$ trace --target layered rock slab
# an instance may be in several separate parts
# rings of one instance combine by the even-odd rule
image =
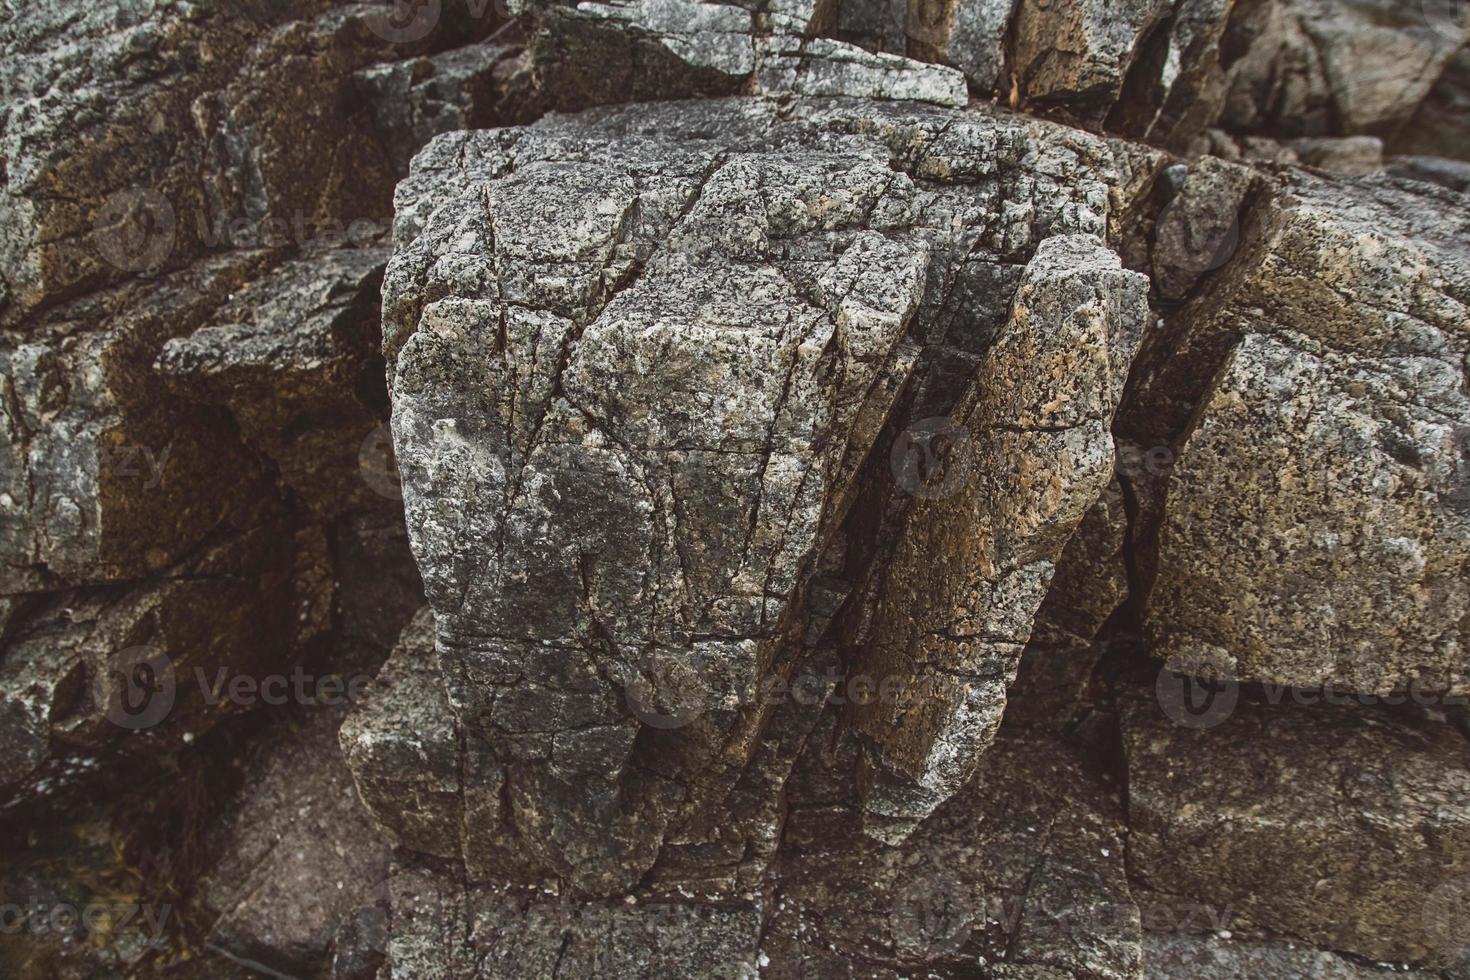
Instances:
[[[480,875],[556,873],[591,891],[615,889],[652,866],[666,830],[701,822],[735,782],[770,714],[755,695],[761,681],[790,676],[805,650],[807,582],[851,503],[853,482],[916,363],[928,364],[923,343],[958,267],[987,261],[997,269],[1024,263],[1048,235],[1106,233],[1111,199],[1128,179],[1110,146],[1052,126],[913,107],[809,102],[784,120],[769,102],[735,101],[556,120],[528,130],[453,135],[430,144],[399,191],[399,243],[385,280],[385,337],[409,527],[435,612],[438,656],[468,755],[466,792],[487,801],[476,824],[518,856],[522,868],[468,856]],[[1031,264],[1047,296],[1014,314],[1036,328],[1011,330],[980,410],[1002,440],[1061,440],[1060,497],[1017,532],[1035,539],[1034,596],[1009,611],[1018,645],[1044,588],[1043,567],[1108,480],[1110,394],[1141,324],[1142,278],[1124,272],[1096,238],[1055,238]],[[1055,357],[1047,374],[1018,385],[1006,376],[1005,358],[1028,358],[1040,347]],[[1095,299],[1072,328],[1058,309],[1070,287]],[[967,356],[975,364],[994,336],[983,328]],[[1082,178],[1059,199],[1063,173]]]
[[[877,678],[902,677],[924,686],[922,698],[878,700],[852,710],[857,726],[883,748],[868,793],[873,832],[901,839],[909,827],[963,785],[999,726],[1008,688],[1059,557],[1087,511],[1106,490],[1114,470],[1111,422],[1132,356],[1148,320],[1147,279],[1123,269],[1117,257],[1093,238],[1065,237],[1045,240],[1023,273],[1011,315],[953,416],[969,458],[952,458],[953,475],[944,493],[912,503],[891,561],[883,567],[859,668]]]
[[[1442,720],[1355,703],[1344,706],[1240,696],[1233,710],[1210,716],[1212,724],[1182,723],[1179,713],[1166,713],[1149,685],[1126,690],[1120,704],[1128,774],[1129,866],[1152,890],[1232,911],[1231,932],[1270,930],[1369,959],[1441,969],[1459,965],[1470,950],[1470,938],[1457,897],[1465,893],[1470,856],[1470,745],[1459,731]]]

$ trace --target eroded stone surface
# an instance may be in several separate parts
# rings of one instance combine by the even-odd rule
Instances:
[[[1119,259],[1093,238],[1067,237],[1044,241],[1022,277],[1011,319],[982,363],[974,384],[954,414],[975,459],[950,462],[965,467],[948,496],[914,502],[896,552],[882,573],[885,587],[875,598],[872,632],[858,665],[873,676],[913,678],[925,684],[925,696],[911,703],[879,700],[854,710],[855,723],[882,748],[868,801],[877,832],[901,839],[908,826],[962,786],[1001,722],[1006,691],[1063,547],[1112,477],[1113,447],[1109,430],[1128,364],[1147,321],[1146,279],[1122,269]],[[895,784],[894,771],[908,778]]]
[[[232,955],[299,976],[873,976],[1379,975],[1367,953],[1449,965],[1463,896],[1462,800],[1455,728],[1310,711],[1221,748],[1128,719],[1136,813],[1124,814],[1112,686],[1140,652],[1253,682],[1456,689],[1463,664],[1464,198],[1391,181],[1306,177],[1293,168],[1392,173],[1463,188],[1465,31],[1455,0],[1151,0],[523,3],[410,4],[49,3],[17,6],[0,23],[0,670],[0,821],[28,853],[0,871],[1,895],[177,899],[181,924],[160,956],[110,927],[7,944],[0,961],[21,976],[235,976]],[[381,239],[338,240],[357,218],[385,224],[394,182],[423,148],[400,199],[385,333],[410,515],[431,598],[344,729],[202,699],[199,679],[314,669],[372,674],[423,597],[405,547],[375,339]],[[136,729],[109,716],[113,694],[159,680],[122,656],[137,648],[165,651],[180,687],[162,719]],[[736,93],[741,101],[633,107],[510,131],[430,138],[598,103]],[[1164,146],[1186,158],[982,108],[956,111],[973,98]],[[1198,829],[1193,793],[1237,816],[1192,848],[1153,838]],[[1150,883],[1205,897],[1149,892],[1123,876],[1128,821]],[[1139,337],[1145,345],[1111,443],[1109,422]],[[55,835],[11,832],[54,801]],[[1351,884],[1340,894],[1310,876],[1326,867]],[[121,785],[147,805],[98,800]],[[388,843],[402,863],[382,890]]]
[[[234,294],[211,318],[213,324],[164,344],[157,370],[176,381],[188,396],[227,406],[246,440],[275,462],[285,483],[324,518],[383,505],[382,491],[364,480],[359,459],[364,439],[385,420],[387,408],[377,374],[381,369],[377,300],[386,252],[385,248],[335,249],[292,261]]]
[[[1461,239],[1464,214],[1427,187],[1372,178],[1359,181],[1295,178],[1257,213],[1236,264],[1183,315],[1189,331],[1173,360],[1197,376],[1215,350],[1222,359],[1214,379],[1175,387],[1164,370],[1146,376],[1159,398],[1201,398],[1192,427],[1169,473],[1149,620],[1157,655],[1215,668],[1235,678],[1312,687],[1326,684],[1380,694],[1413,682],[1427,689],[1464,691],[1467,681],[1465,613],[1467,547],[1465,434],[1470,424],[1464,369],[1470,273]]]
[[[385,341],[394,373],[394,432],[405,471],[408,521],[435,613],[446,679],[481,780],[518,852],[598,890],[652,865],[667,820],[692,811],[748,758],[766,713],[756,708],[756,686],[798,660],[807,578],[850,504],[853,480],[913,364],[930,315],[928,286],[978,245],[1023,258],[1048,232],[1105,228],[1107,168],[1070,204],[1040,197],[1051,167],[1076,166],[1072,152],[1092,152],[1108,168],[1106,148],[1047,143],[1053,131],[973,117],[816,104],[809,120],[778,125],[768,103],[735,102],[640,115],[636,138],[621,115],[438,141],[400,192],[400,224],[431,216],[393,258],[385,284]],[[1019,540],[991,521],[997,565],[986,587],[964,585],[978,635],[1011,635],[1012,651],[994,662],[962,646],[935,654],[946,669],[984,675],[991,722],[1057,553],[1112,469],[1106,421],[1142,322],[1142,282],[1092,237],[1044,241],[1021,286],[1019,304],[961,415],[974,440],[1024,455],[1048,445],[1056,463],[1038,465]],[[993,728],[939,720],[922,730],[948,760],[927,767],[884,733],[897,719],[864,720],[864,729],[935,785],[934,804],[954,789]],[[1040,357],[1050,367],[1019,389],[999,380]],[[976,209],[976,195],[1019,195],[993,218]],[[919,153],[915,163],[894,166],[889,147]],[[639,761],[639,744],[680,766]],[[832,142],[823,131],[871,130]],[[907,615],[908,586],[891,616]],[[1003,594],[1000,614],[980,608]],[[985,499],[977,482],[961,499]],[[771,149],[742,153],[756,139]]]
[[[1441,968],[1455,965],[1465,953],[1454,913],[1442,924],[1430,896],[1464,878],[1470,866],[1470,746],[1459,731],[1442,722],[1398,716],[1379,707],[1241,700],[1227,719],[1209,728],[1179,724],[1162,710],[1151,688],[1139,687],[1121,704],[1128,777],[1130,867],[1154,890],[1232,910],[1244,926],[1272,930],[1374,960]]]

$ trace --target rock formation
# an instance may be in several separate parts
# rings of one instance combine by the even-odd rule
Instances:
[[[0,821],[0,975],[67,978],[933,977],[1060,978],[1470,976],[1470,8],[1458,0],[946,0],[254,2],[44,0],[0,11]]]

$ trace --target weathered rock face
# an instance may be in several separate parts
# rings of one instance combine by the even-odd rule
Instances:
[[[862,804],[850,774],[862,751],[854,738],[837,734],[835,711],[827,711],[798,759],[790,781],[790,812],[779,838],[779,851],[749,895],[708,905],[652,882],[613,902],[493,885],[467,886],[427,865],[398,868],[392,880],[394,914],[389,946],[393,976],[517,977],[531,964],[559,963],[573,975],[666,976],[679,964],[716,977],[836,975],[899,977],[920,968],[930,975],[963,976],[979,967],[998,976],[1135,977],[1142,968],[1140,917],[1124,875],[1121,806],[1115,790],[1066,743],[1061,733],[1081,712],[1061,708],[1061,696],[1047,709],[1013,716],[971,787],[938,810],[903,846],[888,846],[863,834]],[[1041,695],[1067,690],[1075,707],[1093,661],[1080,654],[1064,682],[1033,664],[1023,685]]]
[[[1458,895],[1470,865],[1470,750],[1461,734],[1441,722],[1406,720],[1373,707],[1258,703],[1242,699],[1228,719],[1210,729],[1182,726],[1165,715],[1145,690],[1132,691],[1122,702],[1122,730],[1128,770],[1131,865],[1151,889],[1233,910],[1238,919],[1230,931],[1271,929],[1376,961],[1407,962],[1441,969],[1457,965],[1465,953],[1465,923],[1456,904],[1440,909],[1441,900]]]
[[[283,482],[316,512],[328,518],[349,510],[372,510],[382,501],[358,469],[360,445],[379,424],[385,407],[375,372],[380,370],[377,295],[386,258],[385,250],[368,247],[332,250],[291,261],[235,293],[211,318],[212,324],[164,344],[157,370],[178,382],[187,396],[226,406],[240,428],[241,436],[276,464]]]
[[[8,326],[40,307],[143,271],[182,266],[225,240],[237,246],[271,237],[286,238],[303,226],[318,234],[322,223],[384,218],[394,175],[365,109],[349,110],[354,72],[373,64],[463,43],[494,28],[494,17],[474,17],[462,5],[447,5],[437,32],[412,46],[370,5],[309,0],[293,5],[164,2],[96,4],[57,0],[12,11],[0,40],[15,58],[0,84],[14,110],[5,115],[4,286],[0,315]]]
[[[434,648],[433,615],[427,606],[414,615],[373,684],[340,729],[341,748],[356,780],[358,794],[392,844],[420,853],[453,860],[461,858],[461,841],[466,832],[460,765],[460,738]]]
[[[884,568],[858,670],[880,678],[913,678],[925,695],[913,702],[882,698],[853,710],[857,726],[881,746],[881,771],[875,772],[868,802],[876,833],[901,839],[908,825],[963,786],[1000,723],[1010,682],[1061,550],[1112,477],[1113,455],[1109,426],[1129,361],[1147,320],[1146,283],[1093,238],[1048,238],[1024,270],[1011,316],[954,413],[960,437],[975,460],[952,459],[950,465],[974,468],[974,473],[946,473],[946,492],[919,498],[909,510],[899,545]],[[909,777],[894,786],[892,769]]]
[[[1160,370],[1146,375],[1145,410],[1161,421],[1192,397],[1199,401],[1167,479],[1148,620],[1158,656],[1205,664],[1234,678],[1309,687],[1328,685],[1381,694],[1413,682],[1428,689],[1464,692],[1467,683],[1466,580],[1467,543],[1465,434],[1470,431],[1470,404],[1465,383],[1470,265],[1463,247],[1464,212],[1424,187],[1377,179],[1354,182],[1296,178],[1278,187],[1254,212],[1238,258],[1180,317],[1184,327],[1174,354],[1160,350]],[[1201,373],[1215,356],[1223,356],[1211,379]]]
[[[622,887],[656,859],[659,823],[706,805],[700,796],[745,762],[766,718],[755,694],[770,677],[787,677],[802,652],[808,579],[853,499],[853,481],[913,368],[956,257],[994,248],[992,265],[1025,256],[1048,232],[1106,230],[1108,171],[1085,180],[1076,204],[1039,200],[1041,170],[1073,165],[1077,150],[1041,131],[986,118],[835,105],[784,125],[760,102],[668,107],[628,138],[624,116],[435,142],[400,191],[400,213],[425,225],[398,249],[385,280],[386,342],[393,359],[394,426],[410,528],[434,610],[453,709],[488,756],[473,766],[505,789],[504,832],[520,835],[522,851],[593,890]],[[958,536],[943,543],[909,534],[917,563],[991,549],[977,579],[935,568],[935,579],[957,588],[969,617],[923,627],[930,637],[955,636],[953,648],[912,653],[908,634],[928,615],[920,573],[889,578],[897,591],[878,597],[874,650],[856,669],[934,680],[907,656],[983,685],[971,698],[949,693],[919,723],[882,708],[858,712],[859,726],[930,792],[929,809],[956,789],[999,718],[1004,689],[1058,551],[1110,477],[1108,421],[1145,316],[1144,281],[1087,236],[1048,238],[1022,272],[1012,322],[1001,327],[954,424],[988,453],[1036,456],[1009,513],[962,514],[1003,491],[1005,473],[958,474],[956,505],[917,506],[909,522]],[[640,742],[686,767],[678,780],[639,757]],[[1003,383],[1022,364],[1046,366],[1028,386]],[[608,817],[640,822],[638,835],[607,834]],[[876,135],[830,142],[824,131],[878,128]],[[994,226],[976,204],[1011,197]],[[906,167],[886,157],[905,143],[920,155]],[[714,136],[682,137],[694,125]]]
[[[1,708],[7,796],[22,779],[51,785],[88,763],[73,750],[105,751],[113,740],[167,721],[168,737],[127,738],[132,747],[169,748],[228,712],[201,705],[193,673],[282,671],[356,615],[335,612],[340,548],[367,514],[393,513],[396,481],[365,478],[358,448],[388,414],[380,366],[377,292],[387,251],[377,243],[389,221],[394,144],[433,124],[367,116],[357,103],[355,70],[462,42],[494,24],[448,17],[438,37],[402,52],[384,36],[380,10],[320,5],[231,8],[170,3],[91,6],[55,2],[15,13],[0,29],[8,66],[0,83],[8,97],[0,153],[3,277],[0,293],[0,583],[6,622],[0,633]],[[399,578],[410,612],[419,605],[412,571]],[[483,108],[479,89],[460,103],[466,121]],[[165,701],[160,717],[137,723]]]
[[[0,832],[0,973],[27,978],[420,977],[920,976],[1050,980],[1260,976],[1470,976],[1470,752],[1465,737],[1470,385],[1466,9],[1461,0],[958,0],[251,2],[41,0],[0,13]]]

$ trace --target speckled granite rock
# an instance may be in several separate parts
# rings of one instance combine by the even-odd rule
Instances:
[[[946,494],[914,502],[898,546],[883,573],[886,586],[876,597],[872,629],[857,668],[875,677],[908,677],[926,685],[925,696],[912,702],[880,699],[854,710],[855,724],[881,748],[867,801],[873,832],[894,840],[965,783],[1000,723],[1009,685],[1060,553],[1086,512],[1107,488],[1113,472],[1112,418],[1130,361],[1147,321],[1146,279],[1122,269],[1118,258],[1094,239],[1078,236],[1045,240],[1023,274],[1010,321],[996,340],[953,416],[976,456]]]
[[[984,757],[972,783],[933,814],[900,847],[880,844],[863,833],[858,799],[827,793],[818,780],[797,781],[763,947],[773,977],[798,977],[812,963],[825,976],[975,975],[1128,978],[1140,975],[1140,920],[1124,874],[1121,811],[1111,792],[1059,743],[1039,728],[1007,732]]]
[[[1463,720],[1467,481],[1466,36],[1461,0],[737,0],[335,2],[331,0],[0,0],[0,838],[0,973],[28,977],[227,977],[798,976],[1066,978],[1383,975],[1377,956],[1469,978]],[[377,679],[351,710],[236,701],[208,685],[296,671]],[[1205,733],[1170,715],[1158,664],[1215,675],[1236,714]],[[1411,683],[1440,702],[1426,712],[1336,709],[1285,683],[1382,693]],[[115,927],[107,902],[167,908],[161,943]],[[97,905],[104,918],[37,931],[57,900]]]
[[[1161,483],[1167,494],[1157,544],[1157,574],[1148,601],[1148,623],[1157,656],[1204,664],[1238,679],[1311,687],[1327,684],[1380,694],[1413,682],[1427,689],[1464,692],[1470,684],[1470,637],[1465,632],[1470,529],[1466,514],[1470,399],[1465,387],[1470,258],[1465,251],[1463,198],[1427,186],[1376,178],[1326,180],[1295,176],[1276,184],[1250,217],[1238,257],[1180,315],[1177,342],[1145,356],[1140,411],[1125,411],[1125,424],[1165,427],[1185,421],[1176,463]],[[1181,413],[1197,397],[1192,419]]]
[[[529,0],[522,4],[538,24],[532,47],[547,97],[560,106],[573,107],[641,99],[738,94],[836,96],[925,101],[960,107],[968,100],[964,76],[957,70],[815,34],[823,29],[837,5],[823,0],[785,0],[757,10],[734,4],[679,0],[617,0],[613,2],[572,4],[549,0]]]
[[[1111,3],[1098,0],[1064,0],[1048,3],[1018,3],[1015,24],[1014,67],[1019,102],[1027,107],[1050,108],[1079,121],[1099,126],[1122,93],[1126,79],[1146,40],[1168,13],[1170,5],[1166,0],[1125,0]]]
[[[434,124],[371,117],[362,110],[353,73],[469,41],[496,23],[451,13],[433,39],[401,48],[380,34],[380,14],[364,5],[227,5],[173,2],[90,5],[58,0],[15,11],[0,24],[6,111],[0,118],[0,256],[0,557],[0,586],[7,621],[0,635],[8,787],[32,776],[52,784],[51,763],[69,777],[74,749],[96,750],[140,727],[104,723],[114,699],[134,651],[149,648],[183,677],[165,738],[129,738],[134,747],[176,745],[180,732],[198,733],[220,712],[200,710],[192,674],[286,668],[340,624],[359,621],[334,602],[338,573],[355,557],[334,547],[366,513],[396,509],[396,475],[364,473],[361,446],[388,413],[379,350],[377,291],[387,251],[373,248],[388,225],[393,174],[391,147]],[[482,82],[472,94],[494,102]]]
[[[759,976],[758,945],[761,920],[755,907],[702,907],[685,904],[568,900],[524,889],[469,889],[449,877],[426,869],[398,868],[390,880],[393,914],[388,963],[384,975],[395,980],[494,980],[527,976],[660,978],[688,974],[720,980],[743,980]]]
[[[0,322],[10,325],[40,306],[149,270],[177,267],[201,256],[222,237],[336,220],[384,217],[394,175],[364,114],[343,98],[354,69],[418,52],[393,45],[376,31],[380,14],[366,4],[338,5],[312,0],[295,5],[164,2],[99,4],[56,0],[19,7],[0,29],[0,44],[10,57],[0,85],[15,109],[5,116],[3,135],[7,164],[0,215],[4,215],[4,287],[0,294]],[[466,15],[461,7],[442,20],[442,29],[419,47],[460,44],[495,24]]]
[[[664,823],[742,765],[765,720],[754,693],[769,676],[788,674],[811,565],[844,517],[856,474],[920,351],[930,287],[957,256],[986,245],[1022,259],[1048,231],[1106,229],[1107,171],[1088,180],[1077,203],[1038,199],[1047,166],[1076,166],[1061,132],[978,116],[814,103],[807,119],[780,124],[766,102],[733,102],[639,113],[635,138],[620,114],[436,141],[399,192],[400,228],[430,216],[417,236],[401,240],[385,280],[385,332],[409,525],[435,614],[453,710],[489,755],[477,768],[492,785],[505,781],[500,819],[522,853],[591,890],[616,889],[653,864]],[[977,525],[958,515],[933,521],[934,534],[992,535],[995,567],[983,586],[956,581],[975,611],[955,635],[1012,636],[995,663],[966,643],[933,653],[944,669],[985,676],[981,724],[960,722],[973,708],[947,697],[915,723],[859,711],[860,726],[930,791],[929,809],[957,787],[1000,716],[1004,687],[1055,558],[1084,510],[1103,492],[1111,467],[1107,420],[1143,318],[1143,278],[1126,272],[1094,237],[1044,241],[1021,280],[1013,327],[1002,329],[979,396],[957,415],[973,440],[1038,455],[1035,502]],[[993,231],[967,198],[985,190],[1021,197]],[[878,605],[892,630],[923,619],[918,602],[899,592]],[[1050,367],[1032,383],[1007,392],[997,379],[1041,357]],[[888,145],[919,147],[939,139],[912,164],[890,164]],[[989,483],[958,483],[962,509]],[[639,745],[680,763],[640,762]],[[858,666],[879,677],[892,672],[876,659]],[[873,128],[832,143],[824,132]],[[1101,169],[1113,166],[1105,145],[1093,144]],[[470,353],[488,344],[498,355],[488,364]],[[842,172],[839,195],[821,175]],[[657,698],[671,683],[683,704]],[[738,152],[757,140],[771,146],[763,153]],[[916,556],[939,550],[914,540]],[[979,480],[1002,482],[982,464]]]
[[[1442,721],[1396,715],[1380,707],[1257,701],[1242,696],[1230,715],[1211,727],[1184,726],[1165,713],[1150,684],[1129,691],[1121,701],[1123,741],[1127,758],[1130,867],[1154,890],[1233,911],[1232,932],[1267,929],[1373,960],[1441,968],[1455,966],[1470,949],[1456,905],[1435,905],[1470,874],[1470,746],[1460,732]]]

